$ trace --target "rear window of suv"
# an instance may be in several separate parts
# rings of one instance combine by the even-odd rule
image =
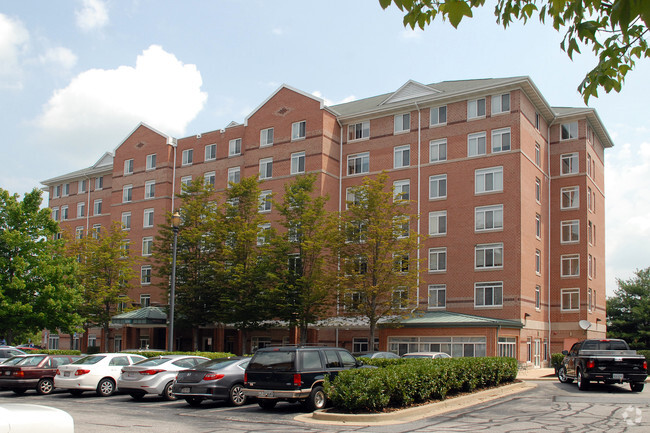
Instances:
[[[609,340],[602,341],[598,341],[592,340],[594,341],[586,341],[581,349],[586,350],[628,350],[628,348],[623,341]]]
[[[248,367],[249,370],[264,370],[287,371],[295,370],[294,365],[296,351],[258,351],[251,361]]]

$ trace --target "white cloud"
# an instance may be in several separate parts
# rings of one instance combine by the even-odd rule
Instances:
[[[70,49],[63,47],[55,47],[47,50],[43,55],[39,56],[39,61],[43,64],[47,64],[52,65],[56,67],[61,68],[67,71],[71,69],[75,66],[77,61],[77,57]]]
[[[81,9],[75,11],[77,26],[84,31],[89,31],[102,28],[108,24],[109,18],[106,4],[101,0],[82,0],[82,4]]]
[[[18,88],[22,87],[21,77],[22,72],[20,56],[27,48],[29,40],[29,33],[20,20],[14,19],[0,13],[0,88]]]

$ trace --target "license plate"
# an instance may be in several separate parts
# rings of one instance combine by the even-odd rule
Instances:
[[[190,393],[190,388],[188,387],[185,387],[181,388],[181,393]]]
[[[70,372],[66,371],[64,373],[64,377],[68,377],[70,376]]]
[[[9,371],[5,371],[4,374],[7,375],[11,375],[11,372]]]
[[[273,398],[274,396],[274,395],[273,391],[259,391],[257,396],[263,398]]]
[[[624,374],[614,374],[612,375],[613,379],[618,380],[622,380],[624,378]]]
[[[132,372],[128,372],[127,375],[127,377],[131,378],[136,376],[136,373]]]

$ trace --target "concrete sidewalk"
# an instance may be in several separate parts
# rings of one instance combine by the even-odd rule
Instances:
[[[520,369],[518,372],[517,379],[525,381],[535,381],[540,380],[545,381],[547,380],[552,381],[557,379],[554,368],[539,368],[529,367],[524,369]]]

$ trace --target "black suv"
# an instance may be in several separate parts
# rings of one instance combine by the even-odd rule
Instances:
[[[269,347],[260,349],[254,354],[245,372],[245,387],[244,394],[249,397],[257,397],[260,408],[267,409],[273,409],[279,400],[283,400],[292,402],[299,401],[305,409],[311,411],[324,408],[327,402],[327,398],[323,390],[323,382],[326,375],[333,377],[340,371],[348,369],[361,367],[364,363],[356,360],[346,349],[329,347],[291,346]]]

